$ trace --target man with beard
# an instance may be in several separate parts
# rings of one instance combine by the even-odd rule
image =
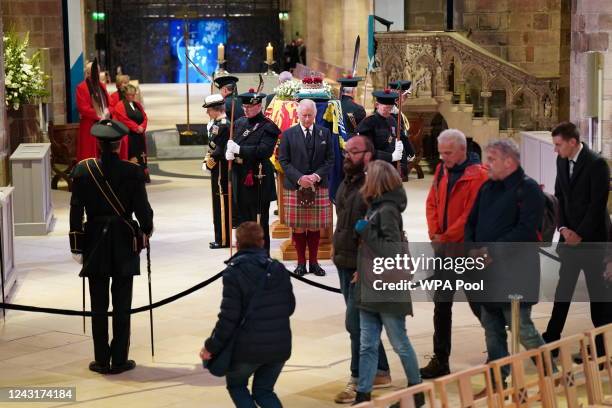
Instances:
[[[363,219],[367,210],[367,205],[361,196],[360,189],[363,185],[365,180],[365,166],[374,159],[376,151],[371,141],[365,136],[357,135],[349,139],[345,147],[343,166],[345,177],[338,189],[336,195],[337,225],[333,236],[334,254],[333,261],[337,268],[340,281],[340,286],[347,307],[345,320],[346,328],[350,335],[351,349],[351,378],[345,389],[336,396],[335,403],[350,403],[354,401],[356,396],[356,386],[359,374],[360,324],[359,311],[355,306],[355,283],[350,283],[357,266],[358,236],[354,229],[355,224],[359,219]],[[385,352],[381,342],[379,349],[378,373],[374,381],[374,389],[391,387],[391,378],[389,374],[389,366]]]

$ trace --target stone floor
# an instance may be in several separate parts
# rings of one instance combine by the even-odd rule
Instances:
[[[77,406],[89,407],[129,406],[134,407],[232,407],[222,380],[211,376],[201,368],[197,352],[214,325],[220,301],[221,283],[217,282],[180,300],[155,310],[155,358],[151,358],[148,312],[133,315],[130,356],[138,362],[136,370],[116,376],[102,376],[88,371],[87,366],[93,354],[89,322],[84,334],[81,318],[10,311],[0,326],[0,387],[32,385],[43,386],[76,386]],[[153,300],[159,300],[190,287],[215,274],[223,267],[222,261],[228,257],[228,250],[208,250],[213,235],[209,180],[201,174],[199,160],[153,161],[153,182],[148,188],[149,197],[155,212],[155,233],[152,240]],[[277,392],[287,407],[333,407],[333,395],[344,387],[349,373],[349,355],[348,336],[344,329],[344,304],[341,296],[293,281],[298,306],[292,319],[293,353],[277,384]],[[78,277],[79,267],[70,256],[67,237],[69,192],[53,191],[54,212],[57,219],[54,231],[44,237],[17,237],[15,244],[19,283],[11,297],[13,303],[73,309],[81,309],[81,282]],[[458,370],[482,363],[486,358],[483,331],[465,304],[455,305],[452,369]],[[403,215],[409,238],[413,241],[426,239],[424,202],[431,177],[421,180],[413,179],[405,185],[410,203]],[[432,303],[416,303],[414,318],[408,318],[408,334],[418,353],[420,364],[426,364],[426,357],[431,353]],[[572,334],[591,328],[587,304],[573,304],[564,334]],[[147,279],[142,276],[135,279],[133,306],[147,304]],[[406,384],[398,359],[385,339],[391,362],[394,384],[397,388]],[[542,303],[536,306],[532,316],[540,330],[545,326],[551,305]],[[337,273],[330,261],[323,261],[328,276],[314,279],[331,286],[338,286]],[[31,406],[63,406],[67,403],[36,403]],[[280,240],[273,240],[273,254],[278,255]]]

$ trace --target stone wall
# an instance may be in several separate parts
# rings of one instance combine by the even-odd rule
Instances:
[[[612,159],[612,53],[610,49],[610,36],[612,32],[612,1],[606,0],[572,0],[571,39],[571,67],[570,114],[571,120],[579,126],[583,135],[587,136],[588,120],[586,116],[586,53],[592,51],[602,52],[604,57],[604,64],[603,117],[599,119],[603,128],[603,154],[608,160]]]
[[[372,5],[370,0],[340,0],[336,1],[316,0],[292,0],[291,7],[292,32],[299,31],[303,37],[307,48],[307,62],[316,58],[330,64],[350,68],[353,58],[355,38],[360,35],[361,42],[360,55],[358,63],[358,72],[363,76],[367,63],[368,17],[372,12]]]
[[[404,0],[404,25],[406,30],[444,30],[446,26],[446,6],[447,0]],[[391,26],[395,29],[398,29],[398,27]]]
[[[63,28],[62,13],[62,0],[2,0],[2,17],[5,30],[14,29],[18,34],[23,35],[29,31],[30,48],[50,48],[51,73],[53,86],[53,118],[56,124],[64,124],[66,119],[65,96],[65,74]]]

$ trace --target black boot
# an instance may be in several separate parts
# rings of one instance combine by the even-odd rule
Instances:
[[[357,391],[356,394],[355,402],[351,405],[356,405],[362,402],[369,401],[371,400],[371,393],[364,393]]]
[[[443,361],[436,356],[434,356],[430,361],[427,366],[420,369],[421,377],[424,379],[431,379],[440,377],[446,375],[450,374],[449,366],[448,361]]]

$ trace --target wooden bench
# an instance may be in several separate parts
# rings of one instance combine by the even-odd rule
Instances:
[[[76,164],[76,147],[79,131],[79,123],[74,123],[63,125],[54,125],[53,122],[49,122],[48,129],[49,138],[51,145],[51,166],[54,173],[52,178],[51,185],[51,189],[58,189],[58,184],[59,180],[65,180],[68,185],[68,190],[71,191],[72,183],[70,176],[71,171]]]

